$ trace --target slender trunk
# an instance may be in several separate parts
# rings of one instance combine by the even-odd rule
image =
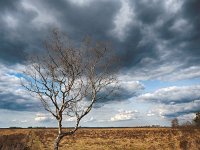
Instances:
[[[59,148],[59,144],[62,138],[63,138],[62,131],[62,119],[61,117],[58,121],[58,135],[56,139],[55,140],[54,146],[54,150],[58,150]]]
[[[59,144],[62,138],[60,134],[59,134],[56,139],[54,145],[54,150],[58,150],[59,148]]]

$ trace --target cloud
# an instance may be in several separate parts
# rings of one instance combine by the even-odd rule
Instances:
[[[200,86],[200,85],[195,85],[193,86],[185,86],[179,87],[175,86],[164,88],[159,89],[154,92],[150,93],[146,93],[139,96],[138,97],[137,99],[139,100],[152,102],[156,103],[167,104],[173,104],[184,103],[193,102],[195,100],[200,98],[200,92],[199,94]]]
[[[193,121],[193,120],[195,117],[195,113],[189,113],[191,114],[186,114],[178,116],[178,120],[183,121],[181,122]]]
[[[155,115],[153,116],[159,116],[163,118],[167,118],[170,119],[175,118],[179,118],[183,120],[185,119],[186,121],[187,117],[185,116],[192,116],[197,112],[199,111],[200,103],[199,105],[200,100],[196,100],[193,102],[184,103],[174,104],[159,104],[151,110],[151,113]],[[191,119],[191,118],[192,117],[188,118]]]
[[[20,83],[21,73],[21,72],[24,68],[24,66],[19,64],[17,64],[13,66],[6,66],[2,64],[0,64],[1,69],[0,72],[0,109],[5,109],[21,111],[35,111],[41,108],[42,107],[40,103],[40,101],[35,98],[30,96],[30,93],[29,93],[23,89]]]
[[[111,117],[110,121],[122,121],[134,119],[138,116],[135,116],[139,113],[138,112],[137,110],[132,111],[124,110],[120,110],[119,113],[112,117]]]
[[[23,76],[22,72],[25,70],[25,66],[20,64],[12,65],[13,66],[2,64],[0,64],[1,68],[0,73],[0,98],[1,96],[0,103],[0,108],[3,109],[22,111],[36,111],[43,110],[43,107],[39,99],[40,98],[34,97],[32,95],[21,86],[21,80],[20,80]],[[120,88],[112,95],[100,100],[95,103],[95,108],[99,108],[108,103],[125,101],[132,97],[137,95],[142,91],[144,90],[144,85],[138,81],[126,80],[126,76],[120,76]],[[102,92],[101,95],[105,95],[107,93]]]
[[[128,0],[121,0],[122,5],[119,11],[116,15],[114,19],[114,21],[115,27],[112,29],[111,34],[115,37],[121,41],[123,41],[126,37],[129,27],[133,20],[134,15],[133,12],[132,8],[130,7],[129,2]]]
[[[147,112],[149,113],[145,114],[149,117],[155,116],[155,113],[151,110]]]
[[[46,26],[53,25],[58,27],[60,26],[58,21],[54,14],[50,13],[52,12],[47,11],[47,9],[43,9],[43,6],[38,3],[38,1],[32,2],[34,1],[30,1],[22,0],[21,3],[21,7],[26,11],[31,11],[36,13],[34,14],[38,14],[31,20],[31,24],[35,27],[39,29],[42,28],[43,30],[44,26]]]
[[[143,80],[154,79],[166,80],[165,76],[171,80],[181,80],[187,78],[193,78],[193,75],[185,75],[184,77],[176,78],[170,74],[184,74],[184,71],[199,65],[200,60],[199,45],[200,41],[198,29],[199,25],[198,6],[198,0],[187,1],[167,0],[166,1],[152,0],[148,1],[144,0],[138,1],[134,0],[118,1],[113,0],[109,1],[105,0],[101,1],[94,0],[80,1],[74,1],[68,0],[56,2],[52,0],[47,2],[43,0],[27,1],[24,0],[1,2],[0,11],[0,36],[1,34],[0,43],[0,60],[6,63],[12,64],[18,62],[22,63],[25,59],[28,52],[39,53],[42,49],[42,42],[53,27],[58,27],[69,35],[75,42],[79,41],[86,35],[90,35],[96,40],[107,40],[112,42],[117,53],[121,58],[121,67],[122,71],[127,71],[134,76]],[[185,73],[191,74],[189,71]]]
[[[171,75],[167,75],[164,77],[160,77],[161,80],[175,81],[180,80],[188,79],[192,79],[200,77],[200,67],[198,66],[191,66],[189,67],[180,69],[179,71],[175,71],[170,74]]]
[[[27,123],[29,121],[25,120],[22,120],[21,123]]]
[[[90,117],[90,118],[84,120],[83,122],[93,122],[98,120],[94,119],[94,117]]]
[[[124,54],[124,58],[123,62],[125,67],[127,67],[127,71],[134,76],[135,76],[136,80],[141,79],[143,80],[154,79],[166,80],[168,79],[172,80],[177,80],[186,79],[192,75],[185,75],[184,78],[174,78],[173,74],[183,74],[182,70],[186,70],[189,68],[194,67],[199,65],[199,55],[198,51],[199,47],[199,42],[197,37],[196,40],[189,37],[190,36],[196,35],[197,31],[195,27],[196,22],[191,23],[192,17],[186,17],[187,12],[183,10],[187,9],[186,3],[191,3],[190,6],[195,8],[194,4],[199,2],[196,1],[192,2],[169,0],[171,1],[151,1],[151,2],[143,0],[144,1],[131,1],[134,9],[135,19],[135,24],[130,27],[129,34],[123,44],[128,46],[122,47],[125,49]]]
[[[69,122],[74,122],[78,119],[75,117],[66,117],[64,120],[64,121]]]
[[[33,119],[37,122],[49,122],[53,120],[54,118],[46,114],[41,113],[37,113],[35,118]]]
[[[127,91],[139,91],[144,90],[145,87],[144,86],[140,81],[134,80],[134,77],[131,75],[127,75],[121,74],[117,77],[119,81],[120,86],[119,84],[119,86],[123,88],[127,89]]]
[[[93,0],[69,0],[70,3],[71,1],[71,3],[76,5],[81,6],[89,5]]]
[[[199,92],[200,88],[200,85],[193,85],[191,86],[183,86],[179,87],[175,86],[164,88],[162,88],[150,93],[146,93],[141,95],[136,98],[139,101],[144,101],[150,103],[156,104],[156,107],[154,104],[152,107],[147,113],[146,115],[149,117],[159,117],[168,119],[177,118],[181,119],[182,121],[186,121],[187,119],[192,120],[192,116],[197,112],[200,111],[200,96]],[[189,116],[191,117],[186,117]]]
[[[106,104],[116,102],[120,102],[129,100],[129,98],[135,97],[139,95],[144,89],[144,85],[140,82],[138,81],[128,80],[124,79],[127,77],[125,76],[119,76],[119,87],[113,91],[109,96],[107,93],[113,89],[113,87],[108,87],[108,89],[104,90],[97,95],[104,98],[99,99],[95,104],[95,108],[97,108],[101,107]]]

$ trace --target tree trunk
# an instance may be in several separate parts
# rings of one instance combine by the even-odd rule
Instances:
[[[59,144],[62,138],[60,134],[59,134],[56,139],[54,145],[54,150],[58,150],[59,148]]]
[[[62,131],[62,117],[60,117],[58,121],[58,135],[56,139],[55,140],[54,146],[54,150],[58,150],[59,148],[59,144],[62,138],[63,138]]]

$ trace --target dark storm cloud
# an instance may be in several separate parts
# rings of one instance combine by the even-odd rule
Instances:
[[[119,1],[97,1],[93,0],[81,5],[75,3],[68,0],[55,1],[51,0],[34,1],[30,2],[17,0],[19,1],[9,1],[1,2],[0,17],[1,22],[0,25],[0,51],[0,59],[4,61],[13,62],[21,62],[24,58],[27,51],[34,51],[42,49],[42,39],[43,41],[51,28],[57,27],[68,34],[74,41],[80,41],[85,35],[89,35],[98,40],[107,40],[112,41],[114,47],[121,58],[122,66],[123,68],[135,70],[143,72],[144,70],[149,71],[159,68],[159,65],[162,65],[168,62],[181,62],[183,68],[193,65],[197,65],[200,61],[200,52],[199,50],[200,36],[198,28],[200,24],[199,17],[199,0],[183,1],[164,1],[152,0],[148,1],[144,0],[138,1],[128,1],[129,6],[133,12],[133,16],[129,16],[132,22],[124,28],[128,31],[125,34],[124,40],[120,41],[119,35],[114,33],[111,36],[110,32],[116,27],[116,23],[114,21],[123,4]],[[16,19],[17,25],[11,28],[8,23],[10,18],[6,24],[5,18],[10,16]],[[156,60],[156,63],[146,63],[146,59]],[[187,56],[187,60],[183,63],[181,60]],[[29,7],[24,7],[23,3],[27,3]],[[167,57],[161,57],[167,54],[168,53]],[[10,22],[12,27],[12,19]],[[164,48],[158,48],[162,46]]]
[[[198,0],[192,0],[190,1],[186,1],[183,6],[182,14],[183,18],[184,18],[192,25],[192,29],[185,38],[184,37],[185,42],[189,41],[187,45],[185,45],[184,50],[188,51],[187,52],[187,54],[193,54],[191,55],[197,59],[199,64],[199,58],[196,58],[200,56],[200,33],[199,29],[200,23],[200,1]]]
[[[109,96],[107,91],[104,91],[98,94],[97,97],[101,97],[101,99],[97,100],[95,104],[94,105],[95,108],[97,108],[101,107],[106,104],[115,102],[119,102],[126,101],[130,98],[136,96],[140,95],[139,94],[139,91],[135,90],[129,91],[131,90],[128,90],[124,87],[122,87],[116,90],[112,93]]]
[[[1,11],[5,11],[8,10],[9,11],[16,10],[16,8],[18,5],[20,1],[21,0],[14,0],[16,1],[11,0],[7,0],[5,1],[0,1],[0,5]]]
[[[141,94],[141,93],[144,89],[144,85],[139,82],[135,81],[130,82],[126,81],[126,82],[123,81],[119,86],[119,87],[113,89],[113,87],[109,87],[105,89],[99,93],[98,93],[97,97],[99,97],[101,98],[97,100],[95,104],[95,107],[100,107],[106,104],[107,103],[120,102],[124,101],[128,101],[130,98],[135,97]],[[112,91],[111,93],[109,92]]]
[[[134,5],[135,11],[134,11],[138,20],[139,20],[143,23],[146,24],[150,24],[155,23],[164,12],[163,11],[163,2],[161,1],[152,1],[154,0],[146,1],[138,1],[134,0],[136,1],[132,1],[133,5]]]
[[[56,11],[59,11],[60,17],[59,22],[60,20],[63,28],[64,30],[66,26],[67,28],[68,26],[67,32],[76,38],[83,38],[83,36],[88,35],[89,35],[95,38],[95,39],[106,40],[108,39],[107,35],[108,31],[112,29],[114,27],[113,20],[116,14],[120,7],[120,3],[112,0],[110,1],[92,1],[89,5],[83,6],[79,6],[74,4],[67,1],[66,1],[62,4],[57,4],[55,8],[55,3],[57,2],[53,1],[47,4],[50,6],[48,7],[56,9]]]
[[[168,44],[170,48],[180,48],[180,49],[183,53],[188,52],[187,55],[192,55],[192,56],[196,55],[200,55],[199,51],[200,45],[199,47],[199,42],[200,36],[198,28],[200,24],[200,16],[198,15],[200,12],[200,2],[197,0],[193,0],[189,1],[184,1],[184,2],[181,8],[177,13],[172,16],[169,16],[166,20],[163,25],[159,26],[156,30],[156,31],[161,39],[167,40],[170,43]],[[185,45],[181,47],[180,46],[181,44]],[[176,25],[178,26],[174,29],[173,27],[177,26]]]
[[[12,12],[17,11],[18,8],[17,8],[19,1],[1,1],[0,4],[0,14],[1,12],[0,19],[0,59],[7,60],[8,58],[8,61],[17,60],[21,59],[20,53],[20,55],[16,55],[20,52],[21,52],[21,49],[24,48],[24,43],[21,43],[13,42],[7,38],[5,37],[7,36],[9,32],[7,28],[7,24],[3,22],[5,21],[3,19],[4,17],[6,12]]]
[[[41,106],[40,105],[29,101],[23,97],[21,96],[10,93],[1,93],[0,91],[0,109],[5,109],[19,111],[38,111]]]
[[[199,12],[200,9],[198,0],[187,1],[183,1],[182,0],[183,4],[177,4],[181,1],[175,1],[178,3],[171,4],[167,7],[167,1],[142,1],[131,1],[132,6],[134,9],[134,13],[135,17],[127,35],[126,39],[121,45],[124,52],[124,58],[123,60],[125,68],[126,66],[129,71],[131,67],[134,73],[138,71],[144,74],[148,73],[149,78],[155,78],[152,72],[156,72],[159,68],[164,66],[167,64],[168,66],[176,64],[180,64],[175,71],[177,71],[193,66],[198,66],[200,62],[200,44],[199,46],[200,40],[199,36],[200,34],[198,29],[200,21]],[[165,76],[165,72],[164,72],[159,75]],[[153,61],[144,61],[148,59]],[[183,62],[182,60],[186,60]]]
[[[53,28],[59,26],[60,30],[64,31],[71,37],[75,40],[81,40],[85,35],[89,35],[96,39],[108,39],[107,33],[113,26],[113,18],[120,6],[120,2],[108,1],[93,1],[90,5],[82,7],[67,1],[54,1],[51,0],[47,1],[35,1],[29,4],[27,9],[22,3],[26,1],[9,1],[5,3],[1,2],[2,3],[0,11],[1,15],[0,16],[0,36],[1,34],[0,41],[0,60],[6,61],[12,63],[21,62],[24,60],[26,53],[24,52],[35,51],[40,50],[42,46],[42,40],[44,40],[49,31]],[[52,17],[53,19],[49,21],[47,18]],[[38,19],[41,19],[36,23],[33,22]],[[33,8],[29,7],[29,5],[33,5]],[[41,25],[44,21],[46,24]],[[50,12],[49,14],[43,12]],[[42,16],[43,18],[38,18]]]
[[[186,61],[183,67],[187,67],[189,66],[196,65],[198,66],[200,62],[200,31],[198,30],[200,23],[200,15],[199,17],[200,9],[200,2],[197,0],[193,0],[189,1],[184,1],[184,2],[180,10],[178,11],[173,15],[168,17],[164,23],[161,26],[157,27],[155,31],[158,33],[159,38],[169,43],[167,45],[168,51],[172,51],[172,53],[169,58],[173,61],[177,60],[181,62],[183,58]]]
[[[135,67],[140,68],[142,64],[141,63],[142,59],[146,57],[154,58],[158,57],[156,51],[154,51],[155,43],[151,42],[153,41],[147,41],[149,42],[144,45],[139,45],[139,44],[143,37],[139,27],[138,26],[134,26],[136,27],[131,28],[129,32],[130,36],[129,34],[127,38],[123,43],[124,44],[119,46],[123,51],[121,57],[120,56],[122,63],[123,67],[130,69],[130,68]],[[142,67],[144,67],[143,65]]]
[[[3,61],[7,63],[7,61],[10,62],[18,62],[24,59],[25,55],[24,51],[27,45],[25,43],[21,42],[15,42],[9,41],[5,39],[2,38],[1,41],[2,42],[1,46],[0,55],[2,60],[3,58]]]
[[[5,1],[5,3],[1,2],[0,9],[0,14],[1,12],[0,19],[0,60],[4,62],[14,64],[12,63],[21,62],[25,59],[26,54],[26,50],[30,47],[30,45],[34,44],[34,35],[35,37],[33,27],[31,27],[31,22],[37,15],[37,13],[33,11],[25,10],[21,5],[20,1]]]

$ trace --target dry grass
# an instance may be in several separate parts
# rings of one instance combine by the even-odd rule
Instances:
[[[192,150],[200,150],[200,129],[190,128],[170,129],[172,128],[113,128],[93,129],[89,128],[85,129],[83,128],[78,130],[76,134],[70,137],[65,137],[62,141],[60,147],[61,150],[66,150],[64,149],[73,150],[128,150]],[[11,149],[14,150],[52,150],[54,140],[56,136],[56,129],[0,129],[0,149],[3,150]]]

